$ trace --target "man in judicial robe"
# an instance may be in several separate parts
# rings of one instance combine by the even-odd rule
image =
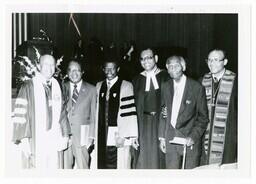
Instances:
[[[162,107],[166,109],[165,117],[161,115],[159,130],[160,148],[165,153],[166,161],[166,169],[181,169],[183,164],[183,168],[190,169],[197,167],[200,163],[201,154],[202,136],[206,129],[208,121],[208,115],[206,99],[203,86],[198,82],[186,76],[184,72],[186,69],[186,64],[184,58],[180,56],[170,56],[166,62],[166,67],[170,75],[171,79],[166,82],[162,85],[162,94],[161,99],[162,103]],[[174,141],[179,140],[181,141]]]
[[[100,169],[127,169],[131,168],[131,156],[130,152],[131,146],[136,149],[138,148],[137,140],[138,134],[138,130],[136,110],[135,106],[133,88],[132,84],[130,82],[123,80],[117,75],[119,70],[119,66],[114,58],[106,61],[103,68],[106,78],[106,80],[97,83],[96,87],[97,89],[97,123],[98,121],[97,130],[97,143],[96,147],[97,161],[97,167]]]
[[[229,70],[225,69],[226,64],[227,65],[228,61],[223,50],[215,49],[210,51],[206,60],[210,72],[204,75],[202,83],[205,89],[207,100],[210,121],[204,136],[203,149],[201,163],[202,165],[213,164],[217,164],[219,165],[224,164],[233,163],[237,162],[237,91],[236,74]]]
[[[55,69],[55,59],[50,55],[44,55],[40,57],[39,73],[38,71],[32,80],[26,81],[22,86],[17,97],[15,104],[13,120],[13,137],[12,139],[15,144],[19,145],[22,151],[22,168],[28,168],[55,169],[59,168],[59,152],[67,148],[68,142],[68,137],[70,133],[70,129],[63,106],[61,89],[57,81],[53,76]]]
[[[69,62],[68,69],[68,76],[70,81],[64,83],[63,88],[63,94],[65,101],[67,104],[66,108],[69,122],[71,127],[71,137],[70,144],[68,149],[64,151],[64,169],[72,169],[76,163],[76,168],[81,169],[88,169],[89,167],[90,156],[88,150],[93,144],[95,136],[95,122],[96,100],[96,88],[92,85],[82,79],[83,71],[81,67],[81,63],[75,59],[73,59]]]
[[[138,156],[136,164],[136,169],[154,169],[165,168],[164,163],[164,156],[161,152],[159,148],[158,132],[159,122],[159,117],[161,110],[161,86],[163,82],[170,78],[168,74],[165,70],[162,70],[157,67],[158,57],[151,48],[146,48],[141,51],[140,56],[140,63],[144,71],[134,78],[133,81],[135,97],[135,100],[138,118],[139,136],[139,146]]]

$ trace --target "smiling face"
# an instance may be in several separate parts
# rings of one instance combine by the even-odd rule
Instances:
[[[109,80],[110,80],[114,79],[117,75],[119,71],[119,67],[115,64],[117,63],[111,62],[106,62],[104,66],[103,71],[105,73],[105,77]]]
[[[179,81],[183,74],[184,69],[185,70],[182,65],[181,62],[178,57],[172,57],[168,59],[167,58],[166,67],[171,78],[177,81]]]
[[[142,51],[140,57],[140,61],[141,65],[144,69],[146,71],[152,71],[156,66],[157,60],[157,56],[153,54],[153,51],[149,49]]]
[[[220,50],[213,50],[215,51],[211,51],[208,56],[207,63],[208,67],[212,74],[217,74],[223,71],[225,67],[225,66],[227,63],[228,62],[227,59],[225,59],[224,53]]]
[[[71,82],[76,83],[80,82],[83,73],[82,73],[80,64],[74,61],[71,61],[68,68],[68,76]]]
[[[44,55],[40,57],[40,64],[39,66],[40,72],[45,78],[47,80],[51,79],[53,75],[55,72],[55,58],[54,60],[53,56],[49,55]]]

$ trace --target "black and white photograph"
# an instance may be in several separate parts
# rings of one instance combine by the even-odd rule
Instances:
[[[255,166],[255,150],[253,116],[253,70],[253,47],[252,16],[256,6],[250,2],[242,3],[219,2],[214,4],[200,3],[194,4],[148,3],[143,0],[143,4],[123,2],[105,4],[88,2],[79,4],[28,4],[6,4],[4,14],[4,55],[3,59],[6,63],[6,87],[4,131],[4,174],[9,177],[90,177],[99,178],[115,176],[155,178],[168,180],[170,176],[189,180],[190,176],[219,179],[229,177],[253,179],[252,172]]]

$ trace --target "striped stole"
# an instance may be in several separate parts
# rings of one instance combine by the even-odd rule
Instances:
[[[220,85],[219,90],[217,94],[215,104],[213,104],[213,86],[212,77],[210,73],[206,74],[203,79],[202,83],[205,88],[208,107],[209,115],[210,122],[208,124],[207,129],[205,133],[205,137],[204,144],[205,150],[208,160],[208,164],[221,163],[222,161],[225,143],[226,125],[229,111],[229,107],[230,99],[235,78],[235,73],[228,70],[226,70],[219,85]]]

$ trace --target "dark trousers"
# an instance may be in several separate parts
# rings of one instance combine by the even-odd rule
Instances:
[[[101,169],[117,169],[117,147],[115,146],[107,146],[106,149],[106,151],[104,155],[103,154],[99,154],[98,157],[101,157],[98,160],[98,168]]]
[[[169,144],[171,143],[166,142],[166,168],[169,169],[180,169],[182,168],[183,150],[183,146],[181,145]],[[197,147],[199,146],[195,144],[191,150],[191,147],[187,147],[186,151],[185,168],[186,169],[192,169],[198,166],[199,166],[200,161],[200,157],[201,155],[199,150]]]

